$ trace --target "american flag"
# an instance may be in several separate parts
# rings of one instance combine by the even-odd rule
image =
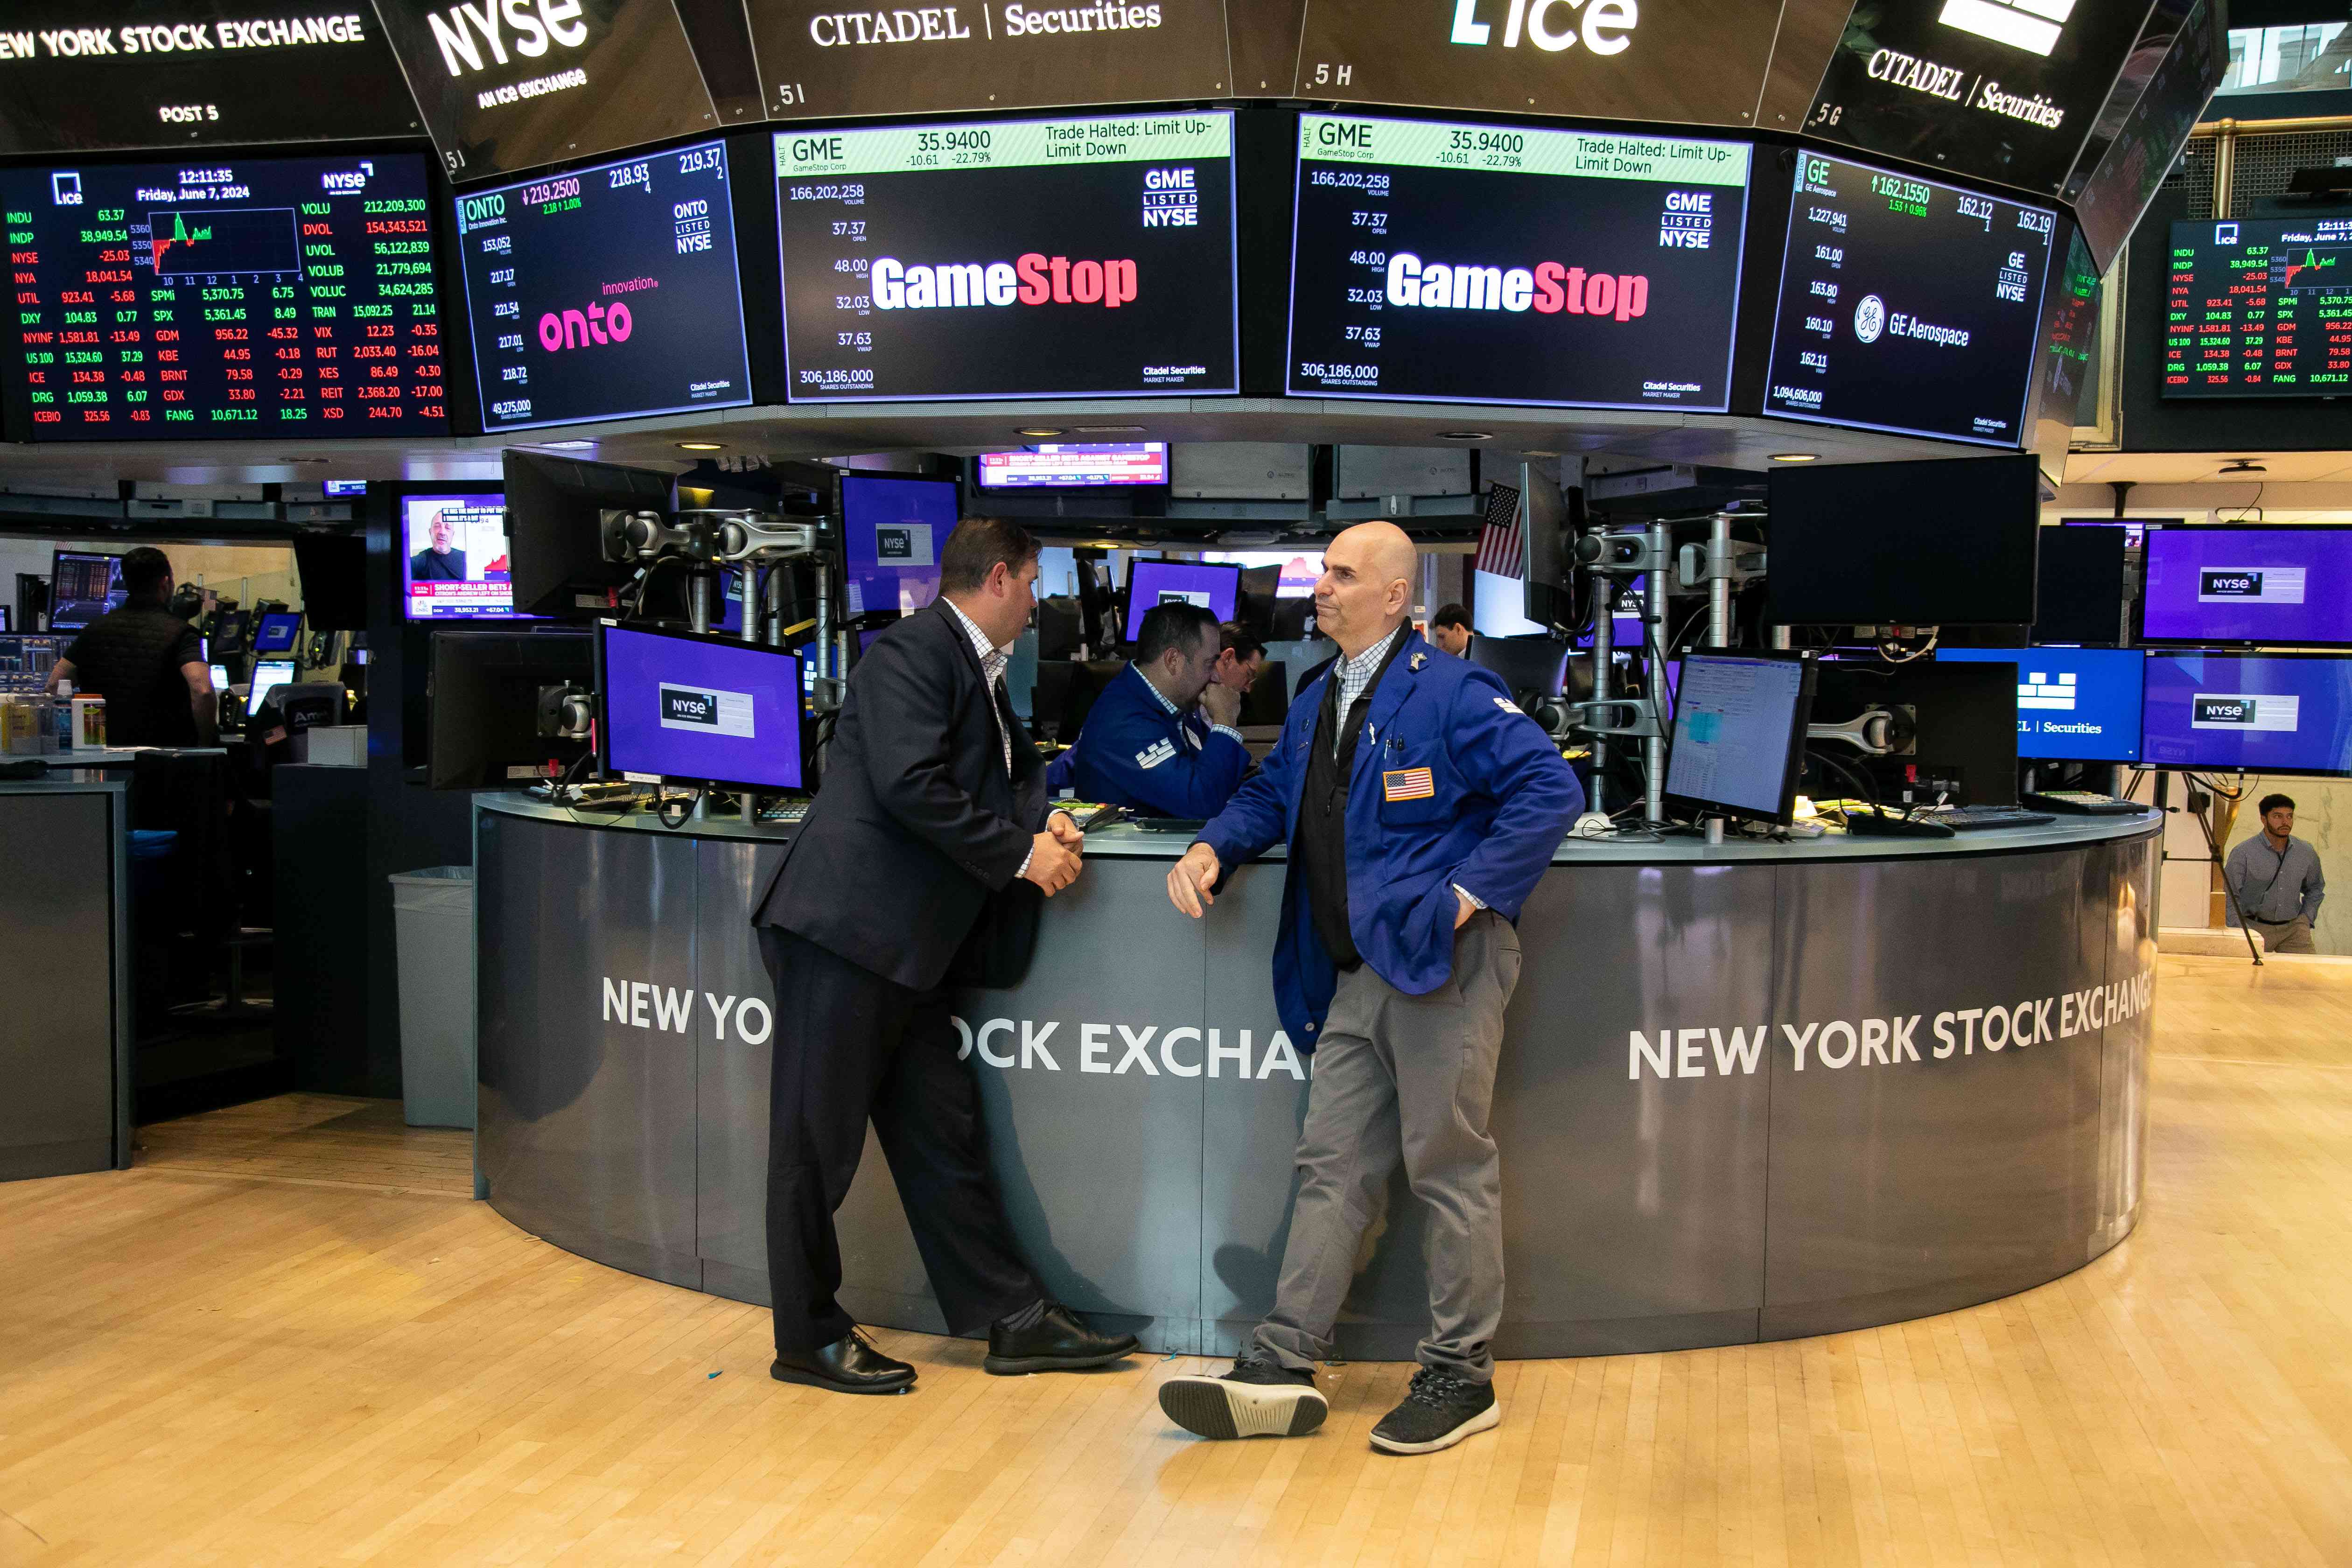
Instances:
[[[1476,570],[1517,580],[1524,576],[1523,554],[1518,517],[1520,492],[1517,488],[1496,483],[1491,487],[1475,564]]]

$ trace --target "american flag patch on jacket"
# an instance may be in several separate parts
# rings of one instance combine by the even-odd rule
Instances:
[[[1434,791],[1433,772],[1427,767],[1382,772],[1383,798],[1391,803],[1433,797]]]

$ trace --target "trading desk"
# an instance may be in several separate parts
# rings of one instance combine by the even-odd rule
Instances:
[[[1565,845],[1528,902],[1492,1123],[1503,1154],[1508,1300],[1496,1352],[1517,1358],[1684,1348],[1824,1333],[1953,1309],[2034,1286],[2081,1267],[2127,1235],[2139,1211],[2154,963],[2156,816],[1920,839],[1706,846],[1696,840]],[[772,999],[747,916],[783,849],[782,829],[579,817],[515,796],[484,796],[477,817],[481,1069],[478,1181],[491,1205],[520,1226],[580,1255],[691,1288],[764,1304],[763,1190]],[[1050,1290],[1072,1306],[1135,1328],[1153,1350],[1230,1354],[1273,1299],[1311,1061],[1277,1026],[1268,969],[1283,880],[1279,863],[1242,868],[1202,922],[1170,907],[1163,875],[1185,841],[1121,827],[1091,836],[1081,881],[1047,904],[1037,959],[1022,985],[963,996],[957,1019],[987,1103],[992,1157],[1014,1229]],[[879,1151],[873,1143],[841,1218],[848,1310],[876,1325],[941,1330]],[[1338,1334],[1349,1356],[1408,1359],[1427,1314],[1419,1213],[1397,1176]]]

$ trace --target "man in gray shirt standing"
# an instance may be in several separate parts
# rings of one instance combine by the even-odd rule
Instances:
[[[2263,936],[2267,951],[2281,953],[2314,953],[2312,931],[2325,893],[2325,879],[2316,852],[2308,843],[2292,838],[2295,802],[2284,794],[2271,794],[2259,802],[2263,832],[2239,844],[2227,857],[2225,877],[2232,896],[2230,924],[2239,925],[2238,911],[2242,910],[2245,922]]]

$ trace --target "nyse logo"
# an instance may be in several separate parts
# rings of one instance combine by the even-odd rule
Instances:
[[[903,563],[912,560],[914,553],[911,530],[905,527],[877,527],[876,533],[877,562],[887,563]]]
[[[1492,24],[1479,19],[1480,7],[1490,3],[1507,5],[1501,45],[1507,48],[1518,48],[1523,37],[1541,51],[1564,52],[1580,41],[1589,52],[1604,57],[1616,55],[1629,47],[1639,19],[1637,0],[1456,0],[1451,34],[1452,43],[1474,47],[1488,46],[1493,32]]]
[[[657,688],[660,728],[751,740],[756,738],[753,700],[750,694],[705,688],[663,683]]]
[[[2195,700],[2193,723],[2200,726],[2222,724],[2252,726],[2257,722],[2258,702],[2253,697],[2199,697]]]
[[[2258,572],[2208,569],[2201,574],[2200,590],[2200,597],[2243,597],[2258,599],[2262,597],[2263,575]]]
[[[1940,24],[2045,58],[2053,54],[2075,0],[1947,0],[1938,17]]]
[[[427,15],[427,24],[451,77],[485,69],[488,64],[509,65],[509,50],[531,59],[546,55],[552,44],[576,49],[588,39],[589,28],[582,20],[583,0],[477,0]]]

